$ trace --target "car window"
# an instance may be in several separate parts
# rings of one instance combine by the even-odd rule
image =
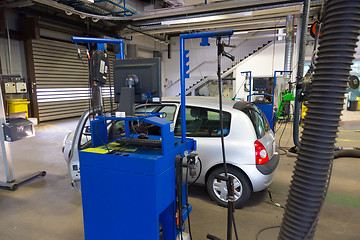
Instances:
[[[269,124],[266,117],[265,116],[262,111],[255,106],[251,106],[243,109],[242,110],[250,119],[253,125],[258,139],[263,137],[267,132],[270,129]]]
[[[147,113],[152,112],[159,106],[157,105],[146,105],[148,106],[144,106],[136,107],[136,112],[145,112]]]
[[[80,141],[79,145],[79,149],[83,149],[89,147],[91,144],[91,138],[90,121],[88,117],[84,124],[81,131]]]
[[[174,121],[175,112],[176,110],[176,106],[174,105],[166,105],[168,106],[164,106],[161,108],[157,109],[157,113],[158,112],[162,113],[162,117],[170,121]]]
[[[220,124],[220,115],[218,111],[199,107],[186,107],[186,135],[193,137],[221,137]],[[223,118],[224,136],[228,135],[230,131],[231,114],[227,112],[223,112]],[[176,122],[175,131],[175,135],[181,135],[181,115],[179,114]]]

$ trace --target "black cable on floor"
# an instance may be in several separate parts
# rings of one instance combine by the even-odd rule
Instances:
[[[286,121],[285,124],[284,129],[283,129],[279,139],[278,144],[279,150],[281,150],[285,153],[280,153],[280,155],[286,155],[287,153],[287,151],[282,147],[281,146],[281,140],[286,129],[288,121]]]
[[[277,207],[279,207],[285,209],[285,207],[278,203],[273,201],[272,195],[269,188],[267,188],[268,195],[271,202],[271,203]]]
[[[280,226],[271,226],[273,227],[269,227],[261,229],[256,235],[256,240],[260,239],[258,238],[261,233],[267,230],[278,228],[280,228]]]

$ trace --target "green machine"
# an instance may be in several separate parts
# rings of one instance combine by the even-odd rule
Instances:
[[[290,109],[290,102],[295,100],[294,91],[289,92],[288,90],[284,90],[286,91],[281,91],[279,95],[279,102],[278,107],[276,113],[276,118],[278,119],[282,119],[291,118]]]

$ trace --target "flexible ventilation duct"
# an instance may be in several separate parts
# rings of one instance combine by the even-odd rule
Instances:
[[[305,119],[305,123],[294,172],[291,183],[290,190],[280,231],[279,239],[312,239],[317,225],[318,215],[325,198],[334,156],[334,145],[336,141],[341,112],[343,108],[344,96],[358,36],[360,27],[360,0],[329,0],[326,4],[321,34],[320,44],[313,82],[309,100],[308,110]]]
[[[305,0],[304,3],[302,20],[301,29],[301,34],[300,39],[298,67],[297,71],[296,84],[295,100],[294,111],[293,134],[293,140],[295,147],[299,147],[299,132],[300,116],[301,104],[300,99],[300,95],[301,91],[300,82],[303,77],[304,73],[305,53],[307,33],[308,27],[308,22],[310,7],[310,0]]]

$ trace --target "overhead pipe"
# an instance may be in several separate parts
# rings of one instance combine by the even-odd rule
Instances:
[[[293,129],[293,141],[295,146],[292,148],[292,152],[296,152],[296,149],[299,145],[299,135],[300,113],[301,105],[300,98],[301,88],[300,84],[304,74],[305,51],[308,26],[308,21],[310,8],[311,0],[304,0],[302,20],[301,27],[301,33],[299,47],[298,66],[297,70],[296,85],[296,92],[295,99]]]
[[[9,28],[8,23],[6,11],[4,13],[4,20],[6,24],[7,37],[8,53],[8,67],[7,72],[8,74],[12,74],[12,65],[11,48],[11,44]]]
[[[360,27],[360,0],[327,0],[325,8],[325,14],[322,22],[317,61],[315,65],[315,72],[313,76],[312,87],[309,97],[307,113],[305,117],[305,123],[295,167],[293,174],[289,193],[279,235],[279,240],[292,239],[313,239],[317,225],[319,213],[324,202],[329,184],[334,156],[334,151],[340,118],[343,108],[348,79],[350,75],[351,67],[357,45]]]
[[[287,80],[289,84],[288,89],[290,93],[292,89],[291,80],[291,75],[290,71],[292,71],[292,67],[293,49],[294,28],[294,15],[288,15],[286,18],[286,27],[285,48],[285,56],[284,69],[285,73],[286,71],[288,72],[284,74],[284,80],[288,79]],[[289,120],[290,114],[290,104],[288,104],[285,109]],[[280,90],[283,91],[284,86],[279,85],[281,86]]]
[[[294,30],[294,15],[288,15],[286,18],[286,29],[285,48],[285,56],[284,71],[291,71],[292,69],[293,42]],[[289,91],[291,91],[291,87],[289,87]]]

